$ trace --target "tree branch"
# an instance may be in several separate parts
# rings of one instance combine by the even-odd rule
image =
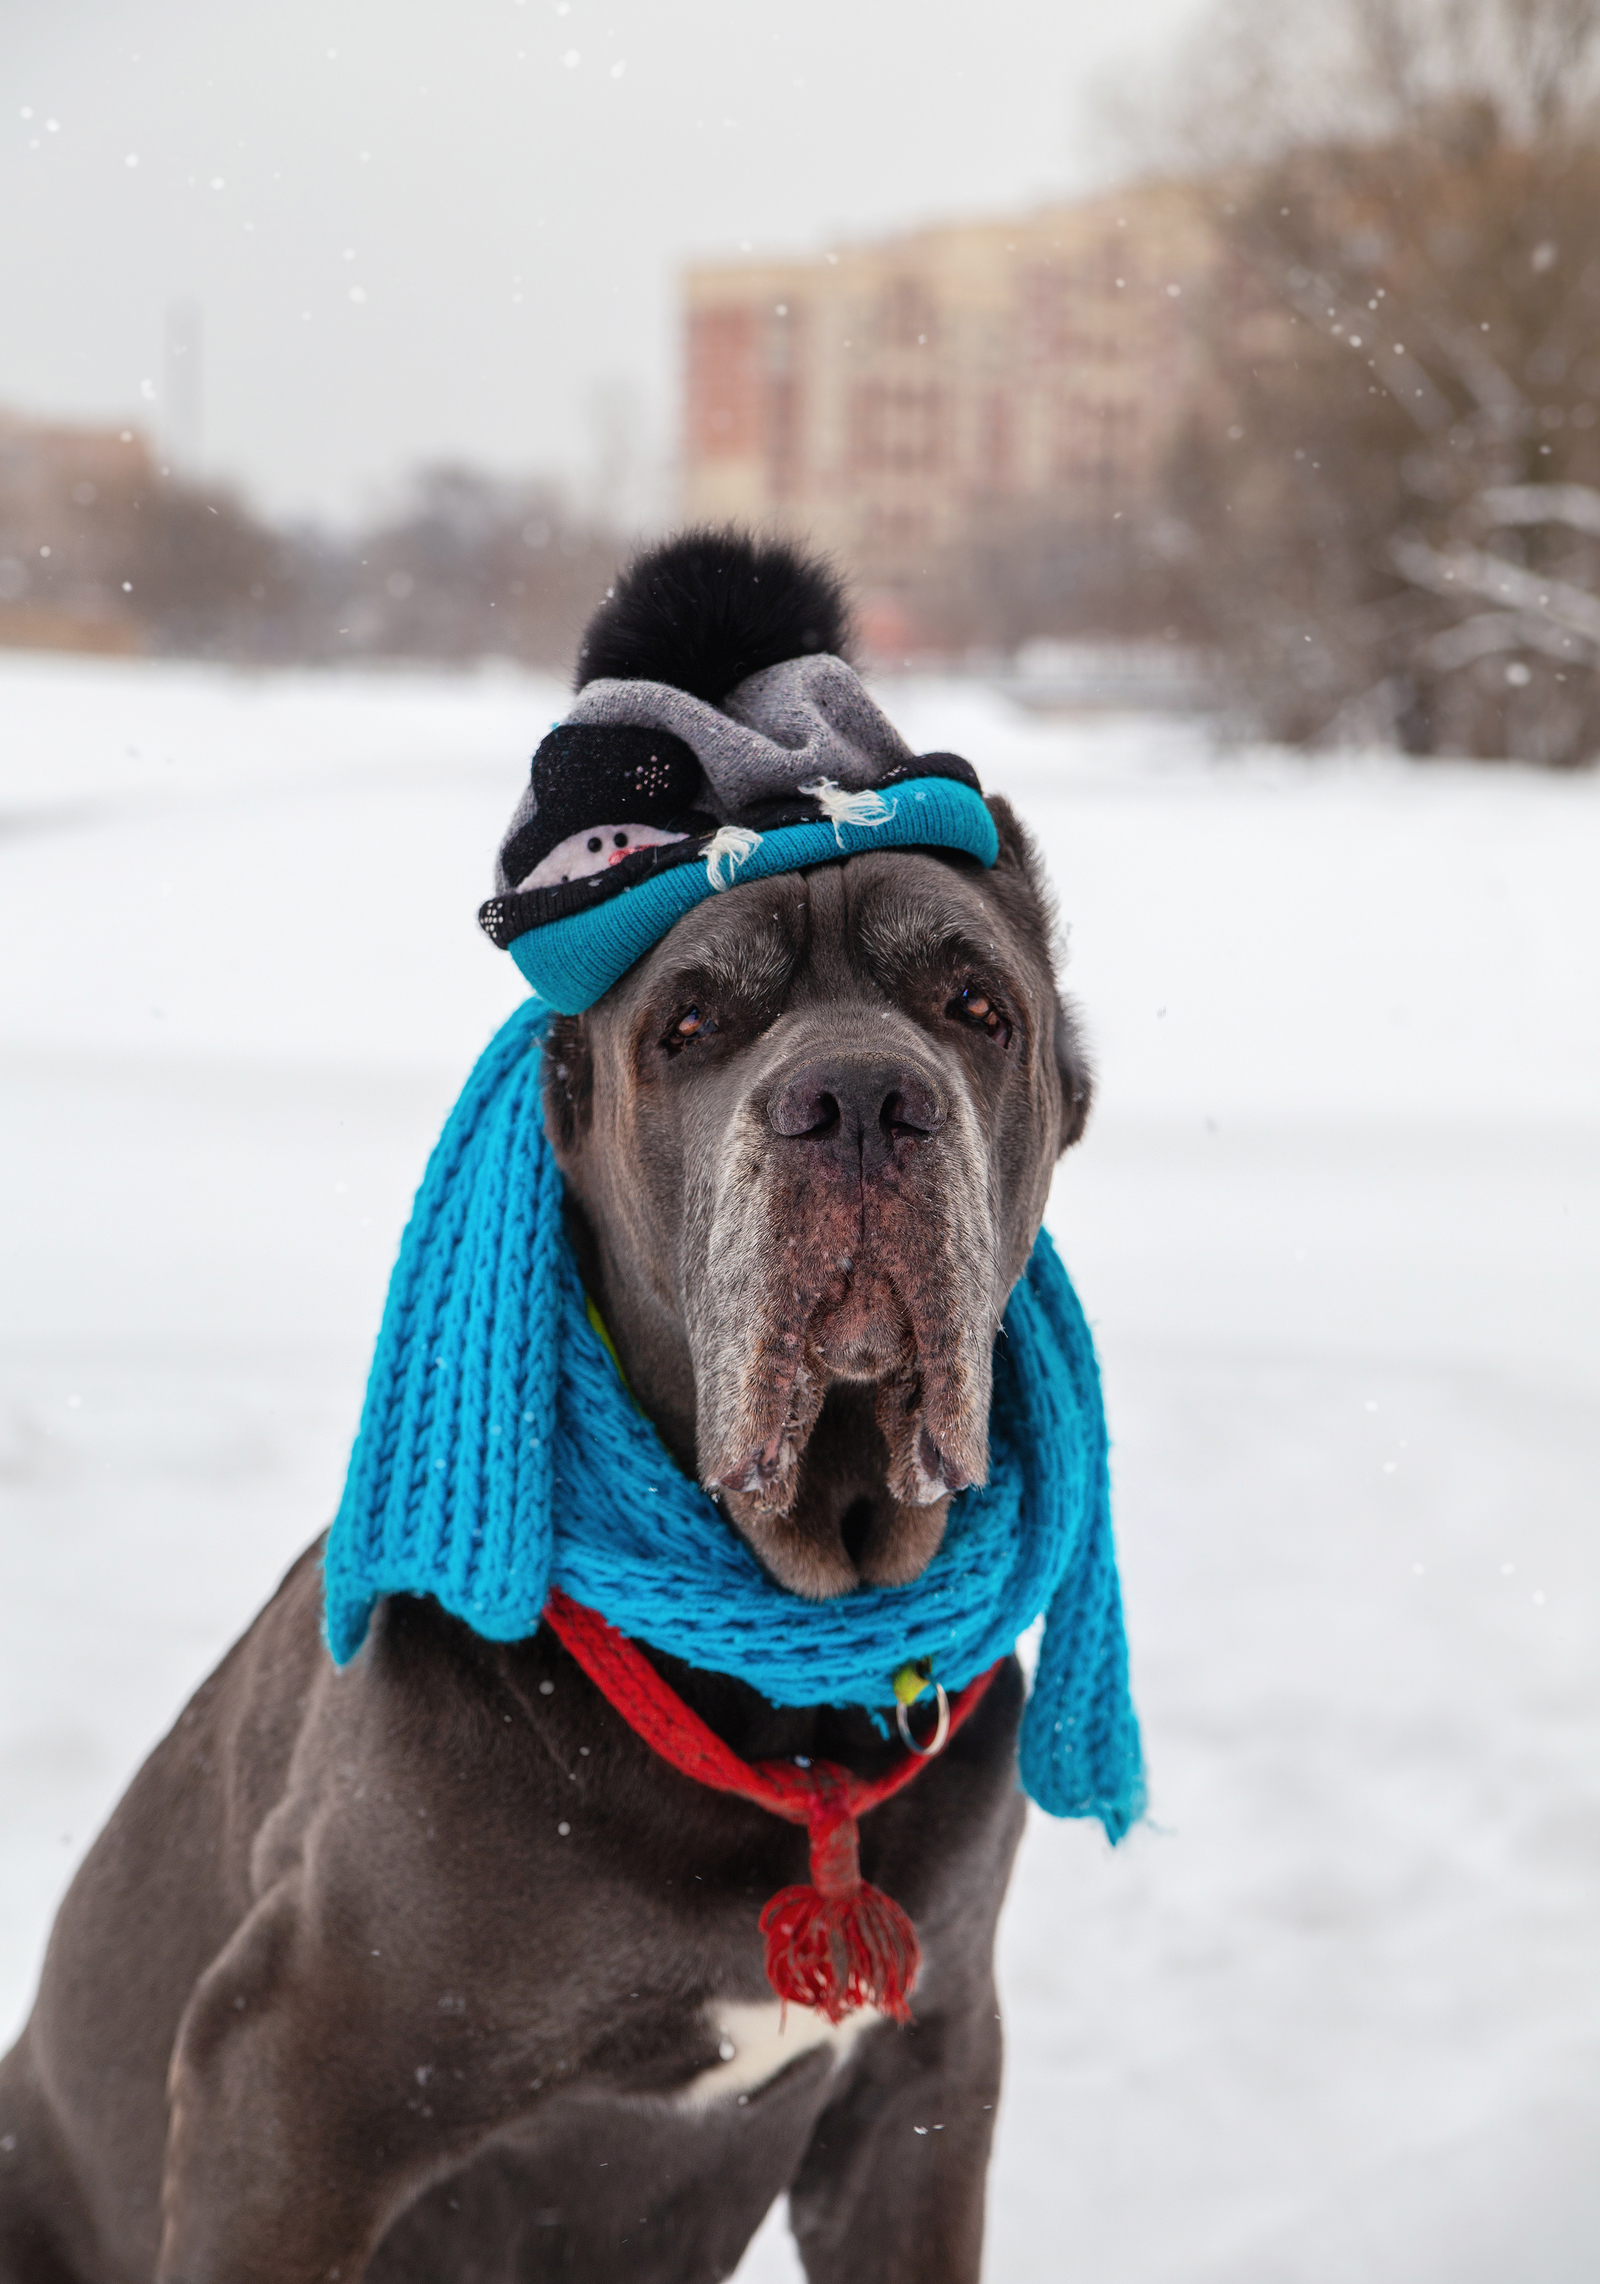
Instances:
[[[1570,583],[1545,578],[1489,552],[1460,547],[1442,551],[1414,538],[1398,538],[1391,543],[1390,557],[1399,573],[1413,585],[1457,601],[1472,596],[1528,614],[1600,648],[1600,600]]]
[[[1356,331],[1370,352],[1368,363],[1392,397],[1425,436],[1433,436],[1452,424],[1455,412],[1415,353],[1387,343],[1383,331],[1394,329],[1398,312],[1376,315],[1344,300],[1339,289],[1323,277],[1307,272],[1304,286],[1296,286],[1287,272],[1279,290],[1298,314],[1327,336],[1329,314],[1334,312],[1347,340]]]
[[[1569,664],[1574,662],[1574,644],[1581,638],[1520,612],[1482,612],[1441,632],[1426,645],[1427,663],[1442,671],[1452,671],[1471,664],[1484,657],[1513,650],[1532,649]]]
[[[1480,408],[1503,433],[1521,434],[1531,422],[1530,408],[1521,390],[1468,327],[1437,318],[1425,320],[1434,340]]]
[[[1478,495],[1472,506],[1489,523],[1502,526],[1560,523],[1592,536],[1600,536],[1600,489],[1576,483],[1491,486]]]

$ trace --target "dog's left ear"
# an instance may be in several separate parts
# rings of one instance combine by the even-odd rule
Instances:
[[[1033,939],[1044,966],[1053,974],[1052,941],[1056,931],[1055,903],[1034,841],[1005,799],[993,795],[985,800],[999,834],[1000,854],[991,876],[1019,923]],[[1062,1093],[1061,1151],[1079,1140],[1086,1124],[1093,1095],[1093,1072],[1072,1003],[1057,992],[1053,1047]]]

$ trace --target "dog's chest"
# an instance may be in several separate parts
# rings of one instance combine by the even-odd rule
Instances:
[[[835,2066],[847,2056],[858,2036],[881,2018],[871,2010],[855,2012],[836,2025],[815,2010],[792,2005],[785,2009],[776,2002],[713,2001],[706,2014],[718,2048],[719,2061],[693,2078],[676,2097],[679,2107],[700,2111],[748,2096],[802,2055],[822,2047],[830,2051]]]

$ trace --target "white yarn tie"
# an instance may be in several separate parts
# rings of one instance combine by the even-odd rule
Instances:
[[[882,795],[870,788],[852,792],[844,789],[834,780],[823,777],[812,783],[799,786],[798,791],[816,800],[835,831],[836,845],[843,847],[841,826],[846,824],[871,829],[888,822],[894,815],[897,804],[885,801]]]
[[[733,874],[759,847],[762,835],[754,830],[730,824],[722,825],[706,845],[705,853],[708,883],[713,890],[720,890],[733,884]],[[727,878],[721,877],[721,868],[725,861],[728,868]]]

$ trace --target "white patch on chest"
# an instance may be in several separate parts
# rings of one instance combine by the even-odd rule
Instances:
[[[816,2010],[790,2004],[786,2012],[777,2000],[769,2002],[714,2002],[709,2011],[711,2027],[718,2040],[721,2061],[692,2079],[676,2098],[680,2107],[702,2110],[759,2088],[800,2055],[820,2046],[832,2049],[835,2066],[846,2057],[859,2033],[881,2019],[874,2009],[856,2011],[836,2025]]]

